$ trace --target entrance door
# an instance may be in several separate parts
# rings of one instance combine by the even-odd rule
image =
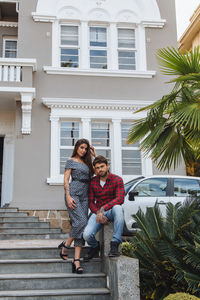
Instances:
[[[0,137],[0,208],[1,206],[2,187],[2,181],[3,165],[3,151],[4,141],[4,137]]]

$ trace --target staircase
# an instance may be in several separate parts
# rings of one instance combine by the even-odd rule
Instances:
[[[9,300],[19,300],[23,299],[32,300],[52,300],[110,300],[110,292],[107,286],[107,279],[106,274],[102,272],[102,262],[100,258],[96,258],[87,263],[81,262],[84,269],[84,274],[72,274],[71,269],[71,263],[74,251],[72,247],[69,252],[69,260],[63,261],[59,256],[59,250],[57,246],[67,234],[63,235],[59,229],[53,229],[49,228],[49,223],[43,222],[39,222],[37,217],[29,217],[24,213],[20,213],[17,209],[5,208],[0,209],[0,299]],[[83,247],[83,253],[87,251],[88,247]]]

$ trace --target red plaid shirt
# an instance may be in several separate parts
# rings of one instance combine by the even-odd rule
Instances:
[[[122,178],[116,175],[109,173],[108,177],[104,186],[103,188],[100,184],[100,177],[98,176],[93,177],[90,184],[89,193],[89,207],[92,212],[93,213],[97,213],[98,210],[102,207],[104,207],[105,212],[106,211],[110,209],[115,205],[119,205],[123,204],[125,192],[124,191],[124,186]]]

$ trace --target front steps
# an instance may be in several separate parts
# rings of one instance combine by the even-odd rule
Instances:
[[[0,222],[0,255],[0,300],[85,300],[110,300],[110,292],[107,286],[107,278],[106,274],[102,272],[102,263],[101,258],[97,257],[89,262],[81,262],[84,269],[84,274],[73,274],[71,270],[71,263],[74,253],[73,246],[69,252],[69,258],[66,262],[59,257],[60,250],[56,247],[62,240],[60,237],[61,233],[57,230],[51,230],[48,223],[40,222],[34,216],[34,221],[27,216],[18,216],[16,211],[8,212],[8,209],[4,210],[0,209],[0,215],[10,213],[9,216],[2,216],[3,220],[9,218],[8,222]],[[22,220],[19,222],[15,223],[16,218],[26,218],[26,221]],[[83,255],[88,251],[88,247],[83,247]],[[47,238],[47,234],[54,235],[54,239]],[[41,240],[35,236],[44,236]],[[15,213],[15,216],[11,215],[11,213]],[[16,228],[13,224],[17,224]]]
[[[55,228],[50,228],[49,222],[40,222],[38,217],[29,217],[27,213],[19,212],[17,208],[0,208],[0,240],[13,240],[19,239],[19,240],[42,239],[66,239],[68,235],[61,232],[61,229]]]

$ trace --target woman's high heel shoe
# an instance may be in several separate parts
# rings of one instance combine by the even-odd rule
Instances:
[[[62,250],[60,252],[60,256],[63,260],[67,260],[68,256],[68,253],[62,253],[63,246],[64,248],[69,250],[70,248],[70,247],[65,245],[65,241],[64,241],[57,247]]]
[[[72,273],[82,274],[83,272],[83,268],[81,266],[76,268],[76,266],[74,262],[76,261],[80,261],[80,259],[74,259],[72,262]]]

